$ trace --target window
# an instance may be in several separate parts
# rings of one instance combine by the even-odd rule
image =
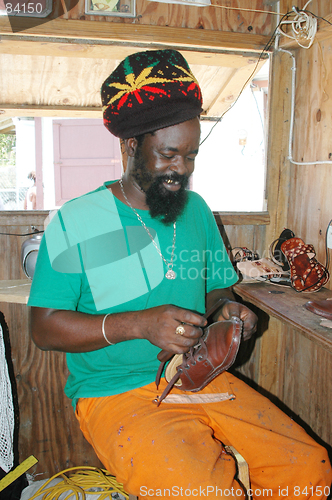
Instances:
[[[119,141],[108,132],[100,119],[61,119],[59,118],[13,118],[16,134],[16,146],[8,157],[10,164],[1,164],[1,177],[0,194],[5,210],[23,210],[25,195],[31,185],[29,174],[35,170],[37,174],[37,209],[50,210],[59,206],[67,200],[95,188],[104,181],[118,178],[121,174]],[[265,64],[248,87],[244,89],[237,101],[219,122],[201,119],[202,143],[196,161],[196,166],[190,187],[202,195],[213,211],[234,212],[259,212],[265,210],[265,134],[268,64]]]
[[[267,68],[263,67],[263,71],[254,79],[250,86],[246,87],[234,105],[224,116],[220,122],[202,121],[202,143],[196,161],[196,165],[192,183],[192,189],[202,195],[213,211],[246,212],[257,212],[266,210],[265,191],[265,120],[267,81],[265,76]]]

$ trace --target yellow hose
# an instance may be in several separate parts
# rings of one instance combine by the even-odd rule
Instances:
[[[55,500],[59,499],[62,493],[68,492],[68,495],[62,500],[69,500],[74,494],[76,500],[86,500],[86,494],[93,495],[98,495],[97,499],[100,500],[112,499],[111,494],[116,492],[122,495],[128,500],[129,496],[124,490],[122,484],[118,483],[115,477],[105,470],[93,467],[83,466],[66,469],[56,474],[45,482],[29,500],[33,500],[42,495],[42,500]],[[51,481],[61,476],[62,480],[53,486],[47,487]],[[98,491],[92,491],[93,488],[98,488]]]

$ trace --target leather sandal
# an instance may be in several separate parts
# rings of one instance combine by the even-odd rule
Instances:
[[[324,299],[326,300],[309,301],[303,305],[308,310],[316,314],[329,320],[332,320],[332,300],[330,299]]]
[[[309,292],[318,291],[322,286],[328,282],[329,278],[329,272],[322,264],[317,261],[314,246],[309,244],[305,244],[302,239],[294,237],[282,243],[281,248],[282,251],[286,256],[290,266],[292,288],[299,292]]]

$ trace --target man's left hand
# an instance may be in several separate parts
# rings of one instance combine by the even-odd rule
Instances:
[[[228,320],[233,317],[237,317],[242,320],[244,325],[243,332],[243,340],[247,340],[256,332],[257,328],[257,321],[258,319],[255,313],[254,313],[248,308],[242,304],[235,301],[227,301],[223,306],[218,317],[218,321]]]

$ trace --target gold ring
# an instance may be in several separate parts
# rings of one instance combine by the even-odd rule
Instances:
[[[181,325],[180,325],[176,328],[175,333],[179,335],[184,335],[185,331],[185,328]]]

